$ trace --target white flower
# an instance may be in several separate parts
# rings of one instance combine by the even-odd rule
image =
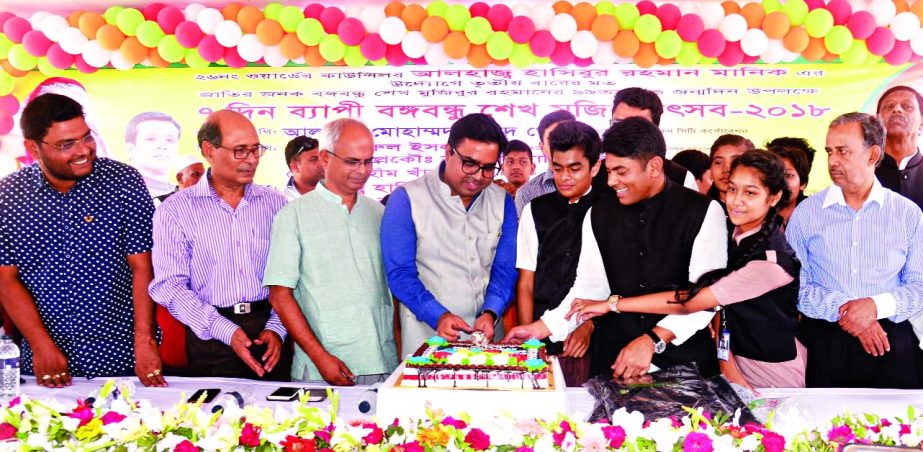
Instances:
[[[719,436],[709,435],[712,439],[713,452],[735,452],[740,450],[744,448],[738,448],[733,442],[733,437],[726,435]]]
[[[552,435],[541,435],[536,442],[533,448],[535,452],[547,452],[555,450],[555,445],[551,436]]]
[[[681,435],[679,431],[672,426],[672,421],[667,418],[661,418],[651,423],[639,436],[648,438],[655,441],[658,452],[667,452],[672,451],[673,446],[677,441]]]
[[[621,426],[625,432],[627,438],[634,438],[641,434],[643,428],[644,418],[643,414],[637,411],[628,412],[625,408],[621,408],[612,414],[611,424],[614,425]]]
[[[73,432],[79,427],[80,420],[76,418],[66,417],[61,417],[62,428],[68,431]]]
[[[761,443],[760,439],[755,434],[751,434],[741,439],[740,449],[747,450],[755,450]]]
[[[156,451],[171,451],[179,444],[188,439],[170,432],[169,434],[165,435],[161,440],[157,442],[156,447]]]
[[[48,450],[52,448],[52,445],[49,441],[47,435],[39,433],[33,433],[28,436],[26,442],[29,447],[36,450]]]
[[[574,451],[576,446],[576,438],[572,432],[567,432],[564,437],[560,446],[562,450],[566,452],[570,451]]]

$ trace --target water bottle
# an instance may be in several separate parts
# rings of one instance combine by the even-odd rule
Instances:
[[[378,389],[382,384],[382,382],[377,382],[370,386],[361,396],[358,403],[358,408],[359,412],[369,415],[374,415],[376,411]]]
[[[220,394],[212,404],[211,410],[212,414],[221,411],[233,417],[242,411],[244,407],[254,402],[254,397],[251,392],[244,390],[237,390],[233,391],[226,391]]]
[[[13,341],[11,336],[3,335],[0,339],[0,362],[2,362],[2,369],[0,369],[0,382],[3,386],[0,386],[0,398],[8,399],[18,396],[20,392],[20,350]]]

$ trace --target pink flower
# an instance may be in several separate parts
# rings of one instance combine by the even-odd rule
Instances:
[[[520,446],[514,451],[517,452],[534,452],[534,451],[531,447],[525,446]]]
[[[670,416],[669,418],[671,422],[672,427],[674,428],[678,428],[682,427],[682,422],[674,416]]]
[[[261,428],[253,426],[250,422],[244,424],[239,439],[239,444],[244,446],[255,447],[260,446],[260,436]]]
[[[8,407],[11,408],[16,406],[20,404],[21,400],[22,399],[18,396],[16,397],[10,401]]]
[[[107,425],[120,422],[127,417],[123,415],[114,411],[109,411],[102,416],[101,420],[103,423],[103,425]]]
[[[475,450],[484,450],[488,449],[491,445],[489,435],[488,435],[480,429],[476,428],[472,428],[465,437],[465,442],[469,444]]]
[[[552,436],[555,444],[560,447],[568,433],[572,433],[573,431],[571,426],[569,422],[565,421],[561,421],[560,425],[560,432],[553,432]]]
[[[766,452],[782,452],[785,447],[785,440],[783,436],[769,431],[765,431],[761,440],[761,443],[765,449]]]
[[[841,426],[832,428],[828,433],[827,438],[829,440],[837,443],[843,445],[853,440],[855,437],[851,429],[848,425],[843,425]]]
[[[284,452],[315,452],[316,448],[315,440],[311,439],[306,439],[291,435],[288,435],[285,440],[280,443],[283,447]]]
[[[15,437],[17,430],[13,425],[3,422],[5,423],[0,424],[0,441],[9,439]]]
[[[200,449],[187,439],[176,445],[173,450],[175,452],[199,452]]]
[[[383,439],[384,435],[383,430],[373,423],[366,423],[361,426],[367,429],[373,430],[363,438],[363,445],[377,445],[381,443]]]
[[[602,431],[605,437],[609,442],[609,446],[616,449],[620,448],[624,442],[626,438],[626,433],[621,426],[606,426],[602,427]]]
[[[416,441],[408,443],[395,447],[394,451],[401,452],[425,452],[425,449]]]
[[[900,428],[899,435],[900,436],[911,433],[910,425],[906,424],[900,424]]]
[[[683,452],[712,452],[713,448],[711,439],[705,434],[696,432],[692,432],[687,435],[683,444]]]
[[[78,401],[78,404],[74,411],[68,414],[69,417],[79,419],[79,426],[82,426],[88,423],[93,419],[94,415],[91,405],[86,404],[82,402]]]
[[[464,421],[450,417],[446,417],[442,420],[442,424],[446,426],[450,426],[455,428],[459,430],[463,429],[467,427],[467,425]]]

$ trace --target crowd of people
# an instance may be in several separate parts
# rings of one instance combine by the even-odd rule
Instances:
[[[745,387],[923,387],[923,172],[917,143],[923,98],[910,87],[896,86],[882,94],[876,115],[848,112],[830,122],[824,147],[832,185],[811,196],[804,195],[816,151],[801,137],[778,137],[759,149],[743,135],[721,135],[706,153],[691,148],[668,159],[660,122],[664,107],[656,93],[640,88],[621,89],[614,98],[610,126],[602,135],[566,111],[551,112],[538,123],[538,144],[550,167],[536,176],[531,146],[508,138],[492,116],[471,113],[452,124],[439,168],[396,189],[383,204],[362,194],[375,162],[374,134],[359,119],[337,119],[323,126],[318,137],[296,137],[283,153],[292,176],[283,192],[253,182],[266,148],[249,118],[228,109],[211,113],[198,130],[197,142],[208,167],[192,158],[176,166],[178,187],[161,182],[173,163],[159,149],[177,140],[183,128],[166,114],[145,112],[128,123],[125,146],[150,149],[129,165],[96,155],[99,138],[86,121],[81,104],[65,95],[46,93],[29,100],[22,113],[21,127],[27,151],[35,163],[0,180],[0,302],[9,320],[5,326],[22,334],[22,369],[46,387],[64,387],[77,377],[136,375],[146,386],[166,386],[166,375],[234,377],[340,385],[383,382],[405,356],[434,334],[455,342],[478,330],[498,342],[516,343],[532,338],[545,339],[548,354],[557,355],[568,386],[601,375],[631,382],[675,365],[693,362],[704,376],[722,375]]]

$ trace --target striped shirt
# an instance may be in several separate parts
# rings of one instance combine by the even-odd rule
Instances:
[[[268,290],[262,284],[269,248],[271,225],[276,214],[286,203],[285,197],[272,188],[253,184],[246,185],[245,193],[236,210],[219,197],[210,183],[210,173],[189,189],[180,191],[166,200],[154,213],[154,244],[152,256],[155,275],[149,290],[151,296],[158,303],[166,307],[173,316],[186,325],[202,340],[216,339],[228,345],[238,326],[217,312],[216,307],[230,307],[234,304],[268,299]],[[276,312],[272,313],[265,327],[284,339],[286,332]]]
[[[867,297],[873,298],[878,309],[878,319],[887,318],[894,322],[902,322],[921,311],[923,303],[923,214],[914,203],[894,192],[883,187],[876,179],[868,198],[858,212],[847,205],[841,189],[834,185],[803,201],[793,212],[786,231],[786,238],[802,263],[799,298],[799,310],[808,317],[836,323],[840,306],[851,300]]]

